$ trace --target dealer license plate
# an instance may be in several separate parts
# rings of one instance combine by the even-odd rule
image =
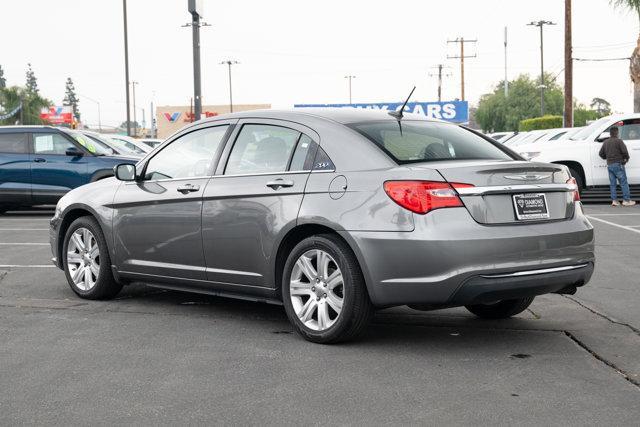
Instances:
[[[520,220],[525,220],[548,219],[549,215],[545,193],[528,193],[526,194],[521,194],[513,195],[513,201],[517,219]]]

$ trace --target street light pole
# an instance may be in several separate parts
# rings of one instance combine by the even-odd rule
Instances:
[[[229,101],[230,111],[232,114],[233,110],[233,106],[232,89],[232,76],[231,69],[232,65],[240,64],[238,63],[240,62],[234,60],[225,60],[227,61],[223,61],[219,64],[224,65],[228,65],[228,69],[229,89]]]
[[[94,99],[81,94],[78,95],[88,100],[93,102],[97,105],[98,113],[98,127],[100,132],[102,131],[101,124],[101,115],[100,102]]]
[[[140,83],[133,81],[131,82],[133,95],[133,100],[134,128],[134,137],[137,136],[137,126],[138,126],[137,122],[136,113],[135,86]]]
[[[354,75],[348,75],[344,77],[347,79],[348,79],[349,99],[349,104],[352,104],[352,79],[354,79],[357,77]]]
[[[131,132],[130,125],[130,106],[129,83],[129,75],[128,52],[128,40],[127,17],[127,4],[126,0],[123,0],[123,10],[124,32],[124,42],[125,64],[125,75],[126,97],[126,120],[127,134],[129,137]]]
[[[540,84],[541,110],[541,116],[544,116],[544,91],[545,87],[544,80],[544,54],[543,33],[543,29],[544,25],[557,25],[550,21],[540,20],[531,22],[527,25],[531,26],[535,26],[539,27],[540,31],[540,61],[541,69]]]

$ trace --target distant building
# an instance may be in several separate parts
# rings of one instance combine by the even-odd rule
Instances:
[[[192,107],[188,106],[157,106],[156,111],[157,137],[163,139],[167,137],[193,121],[192,112]],[[228,113],[230,112],[229,105],[206,105],[202,107],[202,118],[215,116]],[[243,104],[233,105],[234,112],[262,109],[271,109],[271,104]]]

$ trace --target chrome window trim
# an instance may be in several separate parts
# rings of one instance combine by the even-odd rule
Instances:
[[[545,192],[568,192],[577,190],[576,184],[525,184],[523,185],[488,186],[478,187],[474,187],[456,188],[456,191],[462,196],[470,196],[505,193],[514,193],[534,191]]]
[[[262,176],[287,175],[309,173],[335,173],[335,170],[314,170],[312,171],[306,170],[300,171],[269,172],[252,174],[217,175],[199,176],[179,178],[172,178],[152,180],[128,181],[124,181],[125,185],[135,185],[141,183],[156,183],[180,181],[184,181],[200,179],[225,178],[226,177],[239,177]]]
[[[551,268],[532,270],[519,271],[511,273],[488,275],[481,275],[481,277],[486,278],[500,278],[517,277],[550,273],[566,271],[578,269],[586,267],[588,263],[576,265]]]

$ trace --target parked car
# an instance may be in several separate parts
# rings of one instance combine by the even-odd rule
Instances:
[[[122,163],[134,164],[138,159],[121,156],[115,156],[103,146],[83,137],[79,133],[48,126],[0,126],[0,213],[15,207],[26,207],[38,205],[54,204],[68,191],[81,185],[113,175],[113,166]]]
[[[533,160],[565,165],[569,168],[581,188],[608,185],[609,181],[606,161],[598,157],[602,142],[609,136],[608,131],[612,126],[620,127],[620,138],[624,140],[631,155],[626,167],[627,177],[630,184],[640,184],[640,156],[634,155],[634,151],[640,151],[640,114],[634,114],[618,114],[604,117],[583,128],[569,138],[546,143],[522,145],[514,147],[523,157]]]
[[[515,132],[498,132],[494,133],[488,134],[488,136],[501,143],[505,143],[508,140],[513,136],[515,135]]]
[[[160,145],[160,144],[165,141],[161,139],[148,138],[144,138],[143,140],[142,138],[142,142],[148,145],[153,148],[154,148]]]
[[[143,155],[150,153],[154,148],[137,139],[123,135],[111,134],[101,134],[102,136],[110,139],[118,143],[123,145],[127,148]]]
[[[594,263],[593,229],[577,200],[576,186],[565,165],[527,162],[492,139],[450,123],[428,120],[425,116],[350,109],[307,109],[290,111],[253,111],[218,116],[189,125],[136,165],[118,165],[115,180],[99,181],[72,191],[58,202],[50,233],[53,262],[64,271],[71,289],[83,299],[113,298],[129,281],[142,281],[158,287],[282,304],[294,328],[309,341],[327,343],[351,339],[364,329],[376,308],[407,304],[419,310],[464,306],[482,318],[505,318],[523,312],[538,294],[574,292],[590,280]]]
[[[78,132],[88,137],[94,141],[102,144],[107,146],[112,150],[114,154],[118,155],[122,155],[131,157],[142,158],[144,153],[140,150],[136,151],[132,149],[127,148],[125,144],[115,140],[108,138],[104,137],[99,133],[87,130],[78,130]]]

